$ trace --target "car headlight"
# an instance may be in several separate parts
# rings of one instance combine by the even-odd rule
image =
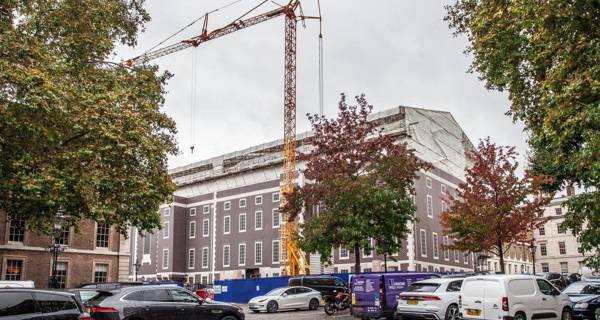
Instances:
[[[257,302],[261,303],[259,302],[265,302],[267,299],[268,298],[264,298],[259,300]]]
[[[587,309],[589,305],[588,303],[583,302],[581,303],[576,303],[574,306],[574,308],[579,309]]]

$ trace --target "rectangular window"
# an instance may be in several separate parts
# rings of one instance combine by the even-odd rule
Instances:
[[[542,272],[546,272],[545,273],[549,272],[549,267],[548,263],[541,263],[542,268]]]
[[[562,212],[562,207],[559,207],[555,208],[555,211],[556,215],[560,215],[564,214]]]
[[[261,205],[262,203],[262,195],[257,195],[259,196],[255,196],[255,205]]]
[[[167,221],[165,221],[163,227],[163,237],[164,239],[168,239],[170,236],[170,223]]]
[[[208,268],[209,262],[209,249],[208,247],[204,247],[203,249],[202,247],[202,268]]]
[[[432,239],[433,251],[433,255],[434,259],[439,259],[439,242],[437,233],[432,233]]]
[[[562,223],[558,223],[560,224],[557,224],[558,232],[560,234],[565,234],[566,232],[565,228],[562,225]]]
[[[538,230],[540,236],[546,235],[545,234],[545,228],[544,226],[540,226]]]
[[[189,238],[193,238],[192,239],[196,237],[196,221],[191,221],[189,224]]]
[[[449,240],[448,236],[444,236],[443,239],[443,244],[445,248],[444,249],[444,259],[448,261],[450,260],[450,250],[446,248],[449,244]]]
[[[560,269],[562,274],[568,274],[569,270],[568,269],[568,262],[560,262]]]
[[[150,254],[151,239],[151,235],[150,232],[146,231],[144,234],[143,239],[143,254]]]
[[[467,252],[465,252],[463,257],[464,258],[463,261],[465,264],[468,264],[469,260],[469,253]]]
[[[427,216],[431,218],[433,217],[433,208],[432,197],[431,195],[427,195],[427,212]]]
[[[56,277],[58,285],[58,288],[62,289],[66,288],[67,276],[68,265],[67,262],[57,262],[56,267]]]
[[[204,219],[203,222],[203,237],[208,237],[209,235],[210,230],[209,229],[209,221],[208,219]]]
[[[458,250],[454,250],[454,260],[457,264],[459,261],[460,255]]]
[[[566,255],[566,247],[565,242],[560,242],[558,243],[559,245],[559,250],[560,254],[564,255],[565,253]]]
[[[4,280],[15,281],[19,281],[23,279],[23,260],[13,259],[7,259],[6,262],[6,268],[4,271]]]
[[[245,208],[247,203],[246,198],[242,198],[244,199],[239,199],[239,208]]]
[[[280,196],[279,192],[276,192],[272,194],[272,202],[279,202],[280,200]]]
[[[246,213],[241,213],[239,216],[239,232],[245,232],[246,230]]]
[[[442,212],[446,212],[449,208],[447,202],[445,201],[440,202],[442,203]]]
[[[95,264],[94,273],[94,283],[103,283],[108,281],[108,271],[109,267],[108,264]]]
[[[542,256],[546,256],[547,254],[547,248],[546,243],[540,243],[540,255]]]
[[[223,230],[224,234],[230,234],[230,229],[231,221],[230,216],[225,216],[224,219],[224,223]]]
[[[422,228],[420,231],[420,246],[421,256],[426,257],[427,255],[427,245],[426,238],[427,238],[425,229],[424,231]]]
[[[279,263],[280,261],[280,241],[278,240],[273,240],[272,243],[272,262],[275,263]]]
[[[194,248],[190,248],[188,252],[188,269],[194,269],[195,267],[195,250]]]
[[[162,262],[162,267],[163,269],[167,269],[169,266],[169,249],[163,249]]]
[[[363,256],[363,258],[372,258],[373,256],[373,239],[369,239],[369,243],[370,243],[368,247],[363,248],[362,252]]]
[[[224,210],[226,210],[226,211],[231,209],[231,202],[229,201],[225,202],[224,203]]]
[[[255,264],[258,265],[262,264],[262,242],[255,242]]]
[[[262,221],[263,223],[262,215],[262,211],[256,211],[255,214],[255,230],[262,230]]]
[[[447,193],[446,185],[445,184],[441,184],[440,189],[442,190],[440,190],[442,195],[446,195]]]
[[[280,215],[279,210],[275,208],[275,209],[272,210],[272,224],[273,228],[279,228],[280,224]]]
[[[189,211],[189,215],[191,216],[195,216],[196,214],[196,208],[190,208]]]
[[[170,216],[170,208],[165,208],[163,212],[164,214],[164,216]]]
[[[56,239],[58,244],[68,246],[69,244],[70,233],[70,229],[68,228],[63,228],[63,229],[59,237]]]
[[[340,246],[339,251],[339,258],[342,259],[349,259],[349,253],[348,249],[344,246]]]
[[[110,225],[103,223],[98,223],[97,225],[96,242],[96,247],[104,248],[108,248],[109,244]]]
[[[203,208],[203,214],[209,214],[210,212],[210,205],[204,205]]]
[[[428,188],[432,188],[432,181],[430,177],[426,177],[426,187]]]
[[[223,266],[225,267],[229,267],[230,265],[230,245],[224,245],[223,248]]]
[[[25,228],[25,224],[24,219],[20,218],[15,218],[10,220],[9,234],[9,238],[8,241],[11,242],[23,242],[24,240]]]
[[[245,266],[246,258],[246,244],[244,243],[240,243],[238,246],[238,262],[239,266]]]

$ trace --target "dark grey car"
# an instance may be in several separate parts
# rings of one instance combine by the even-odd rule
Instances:
[[[92,318],[98,320],[166,320],[173,319],[190,320],[194,319],[211,320],[244,320],[244,314],[241,308],[235,305],[223,303],[202,301],[192,292],[182,288],[173,286],[137,286],[133,287],[125,287],[108,291],[100,291],[98,295],[89,300],[86,304],[90,309]]]

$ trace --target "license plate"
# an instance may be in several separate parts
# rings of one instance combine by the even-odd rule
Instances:
[[[466,312],[467,310],[467,315],[474,316],[480,316],[481,312],[481,310],[475,309],[467,309]]]
[[[353,307],[354,311],[361,312],[363,311],[363,308],[361,307]]]
[[[418,304],[418,300],[408,300],[407,303],[409,305],[416,305]]]

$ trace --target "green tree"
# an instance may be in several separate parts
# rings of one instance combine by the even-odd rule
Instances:
[[[176,131],[174,122],[161,111],[165,84],[169,73],[158,74],[157,67],[138,67],[129,69],[107,61],[117,42],[132,46],[136,44],[136,34],[150,17],[142,7],[142,0],[110,0],[102,1],[80,0],[51,1],[4,0],[0,4],[0,154],[0,208],[10,216],[24,218],[32,231],[48,232],[56,212],[63,209],[68,216],[67,224],[76,226],[80,219],[88,218],[116,225],[124,233],[131,224],[145,230],[159,227],[158,207],[175,191],[167,172],[166,155],[178,152],[173,138]]]
[[[573,184],[583,188],[584,192],[567,201],[568,210],[564,224],[577,235],[583,249],[590,254],[587,262],[600,267],[600,177],[600,3],[596,0],[548,1],[495,1],[457,0],[455,4],[447,7],[449,25],[459,34],[465,34],[471,44],[466,51],[474,57],[471,70],[477,72],[486,83],[487,88],[508,92],[511,105],[508,113],[515,120],[523,121],[531,136],[529,143],[532,149],[531,161],[534,173],[550,175],[555,178],[553,183],[547,185],[547,191],[556,191]]]
[[[331,249],[342,246],[354,251],[356,273],[360,271],[360,248],[371,250],[370,238],[375,240],[377,253],[399,252],[402,245],[401,240],[405,238],[408,232],[408,222],[414,221],[415,206],[411,196],[414,192],[413,184],[418,170],[428,168],[428,164],[418,159],[405,143],[397,144],[394,136],[384,135],[378,124],[366,120],[372,109],[363,95],[356,97],[357,105],[349,106],[343,93],[339,105],[339,113],[337,119],[329,119],[317,115],[309,116],[314,131],[311,139],[312,151],[300,157],[308,162],[304,173],[308,183],[287,196],[289,207],[285,207],[283,211],[291,210],[293,218],[303,208],[319,208],[317,213],[308,214],[299,240],[301,248],[306,252],[320,253],[322,262],[331,263]]]

